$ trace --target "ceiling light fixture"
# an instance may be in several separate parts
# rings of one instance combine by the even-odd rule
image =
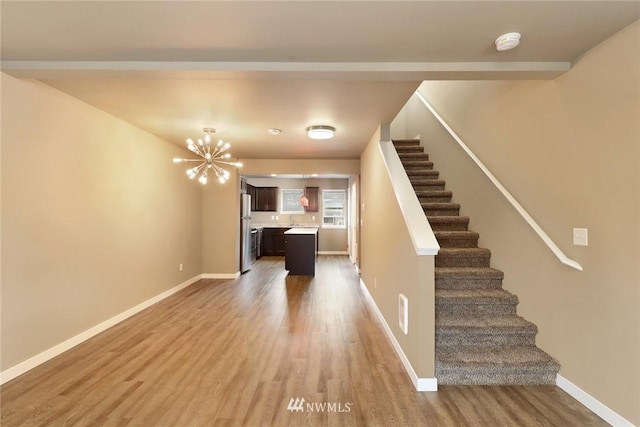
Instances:
[[[496,47],[498,51],[503,51],[512,49],[518,46],[521,36],[521,34],[516,32],[510,32],[512,33],[507,33],[500,36],[495,40]]]
[[[198,159],[192,159],[174,158],[173,163],[190,162],[202,162],[198,165],[185,171],[191,180],[200,175],[198,181],[203,185],[207,183],[208,179],[208,174],[211,172],[215,173],[220,183],[224,183],[230,178],[230,172],[219,165],[228,165],[236,167],[242,167],[242,163],[238,162],[232,162],[225,160],[231,157],[231,153],[225,153],[230,147],[230,143],[224,143],[221,139],[213,148],[208,133],[203,140],[199,138],[196,144],[191,138],[186,140],[188,149],[202,158]],[[214,128],[211,132],[215,132]]]
[[[283,131],[280,129],[276,128],[272,128],[268,130],[269,133],[273,135],[278,135]]]
[[[312,139],[316,139],[320,140],[329,139],[333,137],[336,129],[334,127],[322,125],[317,125],[315,126],[310,126],[306,128],[307,133],[308,137]]]

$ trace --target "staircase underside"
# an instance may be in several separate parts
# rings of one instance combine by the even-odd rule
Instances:
[[[478,247],[479,234],[468,230],[469,218],[460,216],[460,205],[452,202],[452,192],[445,190],[446,182],[439,179],[439,172],[433,169],[433,164],[418,140],[395,140],[394,144],[428,220],[441,247],[435,261],[436,359],[436,377],[439,384],[460,385],[533,385],[554,384],[560,366],[557,361],[541,350],[535,344],[536,326],[516,314],[517,297],[502,288],[504,273],[490,267],[491,252],[487,249]]]

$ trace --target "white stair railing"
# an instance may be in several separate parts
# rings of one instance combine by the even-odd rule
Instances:
[[[489,179],[535,232],[556,256],[560,262],[579,271],[583,271],[582,266],[576,261],[567,257],[539,225],[519,203],[487,168],[433,108],[419,91],[415,91],[417,96],[452,137]]]

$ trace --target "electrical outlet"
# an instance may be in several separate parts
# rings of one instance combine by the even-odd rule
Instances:
[[[181,262],[179,265],[179,271],[181,271],[182,273],[183,269],[183,265]]]
[[[271,218],[271,220],[275,220],[275,216],[272,215]]]
[[[377,278],[374,278],[374,288],[377,288]]]
[[[315,221],[315,216],[312,216],[312,221]]]
[[[279,220],[279,216],[276,215],[275,218],[275,220]]]
[[[588,246],[588,229],[584,228],[573,228],[573,244],[579,246]]]

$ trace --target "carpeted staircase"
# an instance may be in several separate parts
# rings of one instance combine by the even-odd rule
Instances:
[[[468,230],[469,218],[459,216],[460,204],[450,202],[453,194],[445,189],[445,181],[439,180],[439,172],[435,171],[419,140],[395,140],[394,144],[441,248],[435,260],[436,336],[436,377],[439,384],[460,385],[467,384],[500,385],[525,384],[529,385],[554,384],[559,368],[559,363],[535,346],[536,326],[516,314],[517,297],[502,288],[503,272],[490,268],[491,251],[478,247],[479,234]]]

